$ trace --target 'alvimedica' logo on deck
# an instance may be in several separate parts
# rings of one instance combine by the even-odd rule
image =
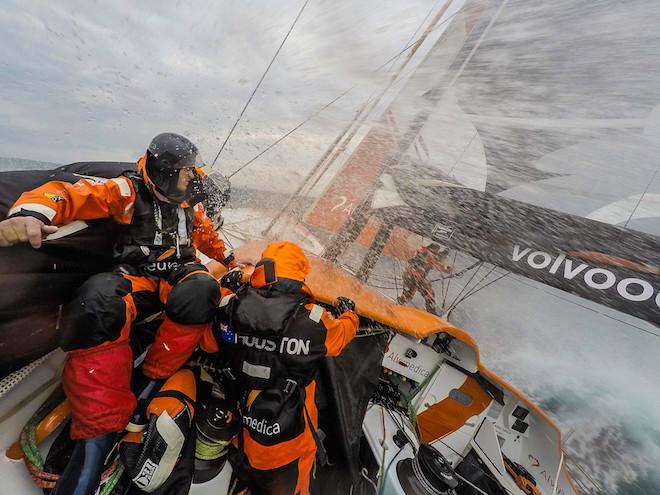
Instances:
[[[533,251],[529,247],[523,249],[515,244],[511,258],[513,262],[520,263],[524,259],[531,268],[537,270],[546,270],[551,274],[570,281],[574,280],[584,282],[590,289],[603,290],[614,288],[620,297],[630,302],[643,302],[655,297],[655,303],[660,309],[660,293],[656,289],[653,284],[646,280],[634,277],[624,278],[619,280],[614,272],[603,268],[595,268],[583,262],[573,260],[562,254],[555,256],[543,251]]]
[[[392,350],[385,358],[397,364],[406,368],[410,371],[424,378],[428,377],[430,371],[421,366],[413,364],[405,360],[396,352]]]

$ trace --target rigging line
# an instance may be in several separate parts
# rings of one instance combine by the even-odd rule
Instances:
[[[318,182],[325,174],[328,168],[333,164],[335,160],[343,151],[344,146],[348,144],[361,124],[361,121],[355,130],[351,130],[359,120],[361,116],[370,103],[372,96],[370,96],[361,107],[357,109],[353,118],[334,140],[332,144],[326,149],[321,157],[316,164],[280,210],[273,218],[263,233],[268,234],[288,209],[294,212],[299,205],[293,206],[300,196],[304,195],[308,196]]]
[[[347,94],[354,87],[352,87],[342,93],[326,104],[316,112],[297,125],[263,150],[256,155],[251,159],[229,175],[226,177],[230,179],[239,172],[252,163],[268,151],[274,147],[290,135],[309,121],[318,115],[330,106]]]
[[[485,275],[470,289],[461,297],[457,297],[448,309],[447,313],[449,313],[458,307],[459,303],[460,304],[473,295],[489,285],[507,275],[505,274],[481,286],[480,285],[494,270],[494,268]]]
[[[467,291],[465,295],[461,299],[459,294],[456,298],[450,305],[448,312],[453,311],[457,306],[461,302],[471,295],[475,289],[477,289],[480,284],[497,268],[494,264],[490,271],[489,271],[483,276],[479,280],[472,288]]]
[[[292,198],[297,196],[299,192],[306,188],[308,193],[312,190],[325,174],[329,168],[335,161],[337,157],[343,153],[355,135],[378,104],[386,93],[392,86],[418,47],[426,38],[431,31],[427,28],[426,33],[415,42],[410,44],[435,9],[436,6],[432,7],[403,47],[418,45],[408,58],[394,74],[390,78],[389,83],[384,88],[379,91],[374,90],[356,114],[355,118],[336,140],[326,152],[316,168],[308,176],[309,179],[316,173],[316,177],[309,186],[307,179],[303,184],[294,194]],[[406,49],[405,47],[395,58],[389,68],[388,73],[393,72],[396,61]],[[352,126],[354,128],[349,135],[348,133]]]
[[[434,4],[420,23],[416,29],[410,37],[406,42],[405,46],[410,45],[412,41],[421,29],[425,22],[428,20],[432,13],[440,3],[444,2],[446,0],[440,0]],[[395,58],[392,62],[392,64],[388,70],[388,71],[392,71],[393,68],[396,62],[403,52],[400,52]]]
[[[458,473],[454,473],[456,476],[458,478],[468,485],[474,490],[478,492],[482,495],[488,495],[488,494],[479,488],[470,481],[459,474]]]
[[[252,222],[256,222],[263,221],[269,218],[269,215],[261,215],[263,216],[248,217],[238,220],[234,222],[228,223],[223,224],[222,229],[227,230],[245,231],[250,229],[249,224]]]
[[[234,248],[231,242],[228,237],[223,231],[221,228],[220,232],[225,239],[227,243],[228,243],[230,248],[233,250]]]
[[[589,307],[556,294],[552,292],[533,285],[524,281],[518,276],[510,279],[517,282],[550,295],[561,300],[575,305],[592,312],[613,320],[619,322],[655,337],[660,338],[660,334],[653,332],[605,313]]]
[[[453,278],[459,277],[476,266],[480,263],[484,263],[482,261],[478,261],[474,263],[456,273],[452,273],[446,276],[442,276],[436,279],[430,280],[428,281],[431,283],[435,283],[435,282],[447,280]],[[452,265],[453,267],[453,262]]]
[[[579,461],[577,454],[573,454],[563,450],[563,451],[568,462],[565,465],[569,471],[573,471],[575,469],[579,470],[587,479],[598,492],[598,495],[608,495],[598,481],[596,481],[593,477]],[[644,491],[643,494],[648,495]]]
[[[373,279],[378,280],[382,282],[386,282],[393,281],[395,277],[396,276],[380,275],[374,273],[369,275],[369,280]],[[395,267],[392,269],[394,270],[397,268]]]
[[[281,50],[295,26],[302,14],[309,1],[310,0],[305,0],[305,2],[302,6],[284,38],[276,51],[271,60],[251,94],[220,148],[216,156],[211,165],[211,169],[213,167],[226,145],[253,98],[270,69]]]
[[[445,288],[445,282],[443,276],[442,282],[443,298],[441,308],[444,310],[447,297],[449,293],[450,283],[448,282]],[[454,249],[454,254],[452,262],[452,267],[454,267],[456,262],[458,251]],[[475,265],[472,266],[476,266],[476,263]],[[477,264],[479,263],[478,261]]]
[[[461,297],[461,293],[459,293],[451,304],[447,314],[454,310],[460,303],[469,297],[477,291],[478,291],[479,285],[497,268],[494,264],[490,271],[489,271],[479,279],[480,280],[476,283]],[[467,288],[467,283],[463,288]],[[489,283],[485,286],[490,285]]]
[[[444,313],[445,304],[447,296],[449,292],[450,286],[450,282],[445,280],[441,274],[440,280],[441,284],[441,288],[442,302],[441,309]],[[429,282],[432,288],[434,282],[430,281]],[[453,263],[452,266],[453,268]]]
[[[475,45],[472,49],[470,53],[463,62],[461,66],[456,73],[449,85],[450,87],[454,85],[484,40],[487,36],[490,30],[497,20],[509,0],[503,0],[495,14],[491,19]]]
[[[395,293],[397,296],[397,300],[399,294],[398,279],[397,275],[399,267],[398,266],[398,260],[396,257],[392,257],[393,264],[394,270],[393,269],[394,274],[393,279],[394,279],[395,289]]]
[[[414,46],[417,42],[416,41],[406,46],[399,52],[384,62],[372,72],[377,72],[379,71],[406,51]],[[430,33],[438,29],[450,21],[465,9],[465,6],[463,6],[454,13],[449,16],[445,20],[429,30],[428,33]]]
[[[646,187],[644,191],[640,197],[635,207],[632,211],[629,218],[624,225],[624,228],[627,228],[628,224],[632,219],[635,213],[639,207],[644,197],[647,193],[655,179],[657,175],[660,170],[660,165],[659,165]]]
[[[394,412],[388,407],[384,404],[380,405],[387,411],[390,417],[397,427],[404,435],[407,439],[414,453],[416,454],[418,449],[415,446],[412,440],[406,431],[404,420],[407,420],[407,424],[408,428],[414,432],[415,430],[414,426],[411,421],[409,417],[398,411],[396,411]],[[415,436],[417,441],[421,440]],[[398,417],[395,416],[395,413]]]
[[[332,158],[329,159],[308,190],[311,191],[322,177],[335,160],[339,154],[343,152],[359,129],[396,79],[401,70],[399,68],[399,72],[394,74],[388,84],[381,90],[379,95],[376,97],[376,90],[371,94],[364,104],[358,111],[353,121],[346,130],[342,134],[342,138],[346,135],[351,126],[356,123],[361,114],[369,107],[361,120],[350,135],[345,139],[341,149],[334,152]],[[409,47],[415,44],[410,42],[413,40],[431,14],[435,10],[435,6],[433,6],[404,45],[404,49],[397,54],[389,67],[388,72],[392,72],[394,68],[396,61]],[[328,150],[327,154],[329,157],[332,148]],[[304,184],[298,189],[302,190]],[[406,66],[405,62],[402,67]]]
[[[461,153],[456,159],[450,170],[447,173],[450,179],[457,183],[461,182],[454,177],[453,172],[460,162],[462,161],[465,154],[472,144],[475,139],[479,134],[476,128],[470,140],[469,140],[467,145],[464,148]]]
[[[476,276],[477,274],[480,270],[484,263],[485,262],[481,262],[470,278],[455,297],[454,300],[455,301],[459,298],[468,287]],[[453,303],[454,302],[450,302],[449,306],[451,307]]]
[[[340,95],[331,101],[318,111],[307,119],[299,124],[284,135],[235,171],[228,178],[232,177],[241,170],[261,156],[291,134],[301,127],[311,119],[319,114],[338,100],[357,87],[357,84],[344,91],[341,95]],[[372,75],[378,72],[392,61],[399,57],[403,53],[416,45],[416,41],[404,47],[404,48],[399,52],[372,71],[371,70]],[[428,31],[430,33],[441,27],[450,21],[465,9],[465,5],[452,14],[443,21]],[[212,163],[211,168],[214,165],[220,153],[220,151]]]
[[[371,283],[367,284],[371,287],[379,289],[388,290],[396,290],[398,289],[394,286],[385,286],[377,285],[373,283]],[[398,297],[398,292],[397,295]]]
[[[512,273],[508,272],[503,274],[489,282],[478,288],[473,289],[473,290],[461,298],[461,300],[456,303],[454,307],[449,310],[453,311],[459,304],[463,302],[468,298],[472,296],[492,284],[506,277]]]
[[[445,281],[443,278],[441,281],[441,292],[443,303],[441,307],[441,309],[444,313],[444,302],[446,299],[446,294],[448,293],[449,289],[450,283]]]
[[[252,240],[259,240],[264,239],[255,235],[251,235],[245,232],[239,231],[231,231],[227,230],[226,232],[234,238],[235,240],[240,241],[246,242]]]
[[[250,235],[250,229],[248,228],[243,229],[239,227],[235,226],[223,226],[223,231],[229,234],[234,235],[241,235],[245,236]]]
[[[230,222],[226,222],[223,226],[223,228],[232,227],[237,225],[246,223],[251,221],[255,221],[264,220],[270,218],[270,215],[266,214],[262,215],[253,217],[247,217],[239,220],[235,220]]]

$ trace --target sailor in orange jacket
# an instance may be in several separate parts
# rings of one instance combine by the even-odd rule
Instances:
[[[336,318],[315,302],[312,293],[303,281],[311,268],[306,256],[297,245],[289,242],[273,242],[266,248],[250,279],[250,284],[222,298],[213,331],[216,344],[211,341],[206,350],[219,351],[229,363],[236,378],[234,383],[244,425],[238,442],[246,455],[250,493],[273,495],[309,494],[312,470],[317,449],[318,412],[315,403],[316,377],[320,363],[326,356],[337,356],[354,337],[359,324],[354,303],[347,298],[339,297],[338,314]]]
[[[419,291],[425,302],[426,311],[430,313],[437,314],[437,308],[435,300],[435,294],[431,282],[426,278],[431,269],[435,269],[436,271],[446,273],[451,271],[451,266],[444,263],[446,257],[448,252],[447,248],[436,243],[433,243],[428,246],[423,246],[419,248],[415,254],[410,260],[403,274],[403,289],[401,294],[396,301],[400,304],[405,304],[412,299],[416,291]]]
[[[63,386],[72,408],[71,438],[78,439],[76,451],[52,495],[86,495],[96,491],[104,458],[114,442],[115,433],[124,429],[134,413],[137,401],[131,390],[132,354],[128,339],[132,322],[163,310],[165,317],[144,360],[142,372],[156,392],[155,382],[172,376],[187,360],[197,345],[205,329],[209,328],[219,299],[219,285],[196,257],[196,248],[227,266],[234,266],[233,258],[199,204],[204,194],[199,168],[202,164],[197,147],[185,137],[169,132],[155,137],[138,163],[138,172],[102,181],[83,179],[73,184],[53,181],[23,194],[9,211],[8,219],[0,222],[0,247],[28,241],[35,248],[40,247],[43,236],[74,220],[111,218],[121,226],[120,240],[115,247],[116,270],[94,275],[81,286],[62,312],[62,348],[69,352],[63,373]]]

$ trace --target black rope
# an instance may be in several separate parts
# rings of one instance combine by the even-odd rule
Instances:
[[[465,273],[478,265],[478,264],[483,263],[482,261],[478,261],[456,273],[452,273],[446,276],[442,276],[436,279],[429,280],[429,283],[432,283],[462,276]]]
[[[220,148],[211,165],[213,167],[226,145],[253,98],[282,48],[303,12],[309,1],[310,0],[305,0],[305,2],[301,8],[292,24],[278,48],[254,89],[247,101]]]
[[[483,265],[483,262],[480,262],[479,265],[465,285],[462,288],[459,292],[454,299],[454,301],[460,297],[467,288],[472,281],[476,276],[480,269]],[[453,303],[450,303],[449,306],[451,307]],[[443,302],[443,308],[444,306],[444,300]]]
[[[461,297],[463,290],[458,294],[452,303],[450,303],[450,306],[447,312],[448,313],[452,311],[456,308],[459,303],[463,300],[476,288],[497,268],[493,265],[491,269],[476,282],[465,294],[462,299]],[[463,289],[467,289],[469,283],[464,286]]]
[[[501,275],[495,279],[487,283],[480,287],[476,287],[468,293],[463,296],[460,300],[455,303],[453,307],[449,311],[449,312],[453,311],[458,305],[463,302],[468,298],[489,286],[490,285],[510,275],[510,271]]]

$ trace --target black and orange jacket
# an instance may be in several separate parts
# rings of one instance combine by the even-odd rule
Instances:
[[[242,288],[235,294],[226,295],[222,298],[214,327],[214,335],[246,390],[281,387],[286,380],[294,380],[298,386],[305,386],[313,380],[321,360],[327,356],[337,356],[355,335],[360,321],[355,313],[348,311],[336,318],[315,302],[311,292],[304,282],[311,269],[311,265],[300,247],[292,242],[279,241],[268,244],[250,279],[250,286]]]
[[[172,257],[184,262],[195,260],[195,248],[208,256],[222,262],[229,253],[200,204],[192,206],[185,203],[178,205],[156,200],[147,184],[136,173],[105,180],[85,178],[73,184],[56,181],[48,182],[37,188],[22,194],[8,213],[8,217],[21,216],[32,216],[48,224],[60,226],[75,220],[90,220],[110,217],[123,228],[117,251],[117,262],[140,265]]]
[[[214,330],[214,336],[223,352],[227,357],[247,389],[262,389],[283,384],[287,379],[294,380],[298,385],[305,386],[314,378],[321,359],[330,356],[337,356],[355,335],[359,322],[357,315],[351,311],[335,317],[324,308],[314,302],[312,294],[302,282],[280,278],[276,283],[262,288],[251,287],[222,298]]]
[[[308,288],[300,282],[281,278],[274,284],[260,288],[251,287],[223,297],[213,331],[221,362],[229,365],[235,378],[233,394],[239,402],[244,426],[242,433],[243,449],[252,468],[266,470],[279,468],[299,458],[313,458],[317,447],[312,431],[318,427],[318,415],[315,403],[316,378],[322,360],[326,357],[337,356],[355,336],[359,323],[358,315],[349,311],[335,317],[314,301]]]
[[[316,443],[313,432],[318,426],[318,416],[315,403],[315,378],[322,360],[327,356],[337,356],[354,337],[359,325],[359,318],[354,312],[348,311],[335,317],[317,303],[304,281],[312,267],[299,246],[285,241],[269,244],[251,276],[250,286],[239,289],[235,294],[223,293],[212,335],[206,334],[201,346],[208,352],[218,352],[223,363],[229,363],[232,373],[236,376],[234,393],[239,402],[244,426],[241,435],[244,451],[252,468],[259,470],[270,470],[284,466],[298,459],[302,486],[313,462]]]

